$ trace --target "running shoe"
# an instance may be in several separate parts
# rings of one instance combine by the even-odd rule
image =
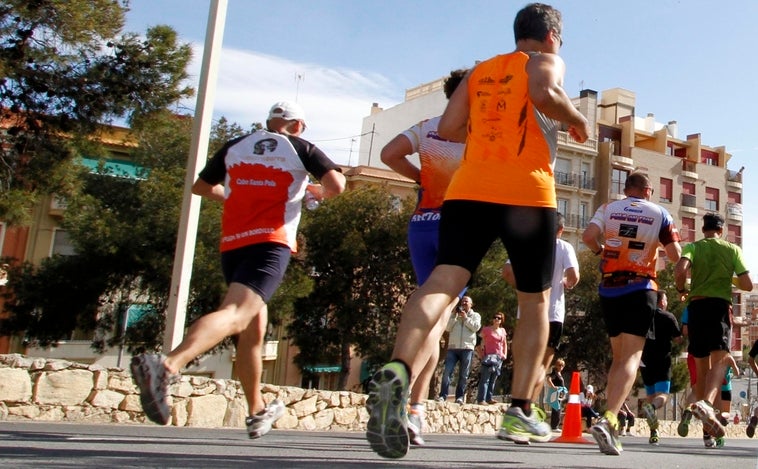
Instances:
[[[285,405],[281,400],[275,399],[262,411],[246,418],[246,422],[249,438],[254,439],[259,438],[268,433],[271,429],[274,422],[275,422],[285,414]]]
[[[723,448],[723,447],[725,443],[725,437],[715,438],[715,444],[716,448]]]
[[[758,426],[758,417],[754,416],[753,415],[750,419],[749,423],[746,430],[746,434],[749,438],[753,438],[754,434],[755,434],[756,426]]]
[[[617,429],[611,424],[607,418],[603,417],[596,424],[591,427],[590,431],[597,442],[602,453],[609,455],[620,455],[623,450],[622,446],[617,437]]]
[[[546,412],[540,407],[533,406],[531,407],[532,415],[536,418],[541,422],[545,422],[546,420]]]
[[[140,399],[143,410],[149,420],[165,426],[170,420],[170,408],[167,402],[168,387],[172,379],[164,365],[165,356],[155,354],[139,354],[132,358],[130,366],[133,378],[140,391]]]
[[[658,429],[659,423],[656,414],[656,409],[651,403],[645,402],[642,406],[643,413],[644,413],[648,424],[651,431],[654,431]]]
[[[424,446],[425,442],[422,437],[423,415],[419,412],[414,412],[414,410],[411,410],[408,415],[408,421],[407,426],[410,440],[410,444],[418,446]]]
[[[649,439],[649,444],[656,446],[660,445],[659,444],[659,438],[658,431],[656,430],[651,430],[651,435]]]
[[[702,400],[692,404],[691,409],[693,415],[700,419],[703,425],[703,431],[717,438],[724,437],[725,433],[724,428],[718,420],[711,405],[706,401]]]
[[[544,422],[545,412],[533,406],[531,415],[527,417],[521,408],[510,406],[503,416],[502,424],[497,436],[500,440],[508,440],[523,444],[531,441],[538,442],[546,442],[551,439],[552,433],[549,425]]]
[[[400,458],[406,455],[409,449],[408,419],[406,413],[409,378],[405,366],[399,362],[390,362],[381,368],[372,378],[369,384],[369,393],[366,404],[369,415],[366,436],[372,450],[381,456],[388,458]]]
[[[715,442],[713,437],[707,434],[704,434],[703,437],[704,446],[707,448],[711,448],[715,446]]]
[[[677,428],[678,435],[685,438],[688,434],[689,425],[692,417],[692,413],[689,409],[685,409],[682,414],[682,418]],[[758,423],[758,418],[757,421]]]

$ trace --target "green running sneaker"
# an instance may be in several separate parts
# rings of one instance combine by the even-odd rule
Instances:
[[[685,409],[682,414],[682,418],[677,428],[678,435],[685,438],[688,434],[689,425],[692,418],[692,413],[689,409]]]
[[[409,379],[405,366],[399,362],[390,362],[382,367],[372,378],[369,384],[369,393],[366,404],[369,415],[367,426],[366,437],[373,451],[386,458],[400,458],[406,455],[409,449],[409,442],[408,419],[406,414]]]

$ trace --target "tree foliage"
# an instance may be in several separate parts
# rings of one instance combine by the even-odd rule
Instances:
[[[124,343],[152,349],[160,348],[164,323],[162,314],[146,314],[122,336],[124,315],[131,304],[143,304],[160,313],[167,308],[191,131],[191,119],[155,111],[150,117],[143,116],[141,124],[134,129],[135,137],[140,144],[134,151],[134,160],[142,164],[141,179],[118,177],[102,166],[95,174],[80,169],[70,181],[73,187],[61,225],[67,230],[77,254],[72,256],[58,256],[45,260],[40,266],[22,265],[10,276],[12,294],[4,306],[12,314],[2,325],[3,333],[24,332],[29,344],[48,345],[69,337],[75,329],[85,332],[98,331],[94,345],[99,351],[108,345]],[[198,230],[188,310],[188,321],[216,308],[224,291],[224,284],[218,264],[221,204],[210,202],[202,205]],[[225,143],[215,135],[243,134],[240,128],[222,120],[214,129],[211,151]],[[92,146],[90,156],[107,158],[106,150]]]
[[[294,360],[301,369],[322,363],[341,364],[340,388],[345,389],[352,350],[374,363],[381,363],[389,359],[394,342],[401,309],[414,286],[406,240],[408,220],[412,206],[408,201],[400,211],[396,207],[396,200],[382,187],[365,186],[345,193],[324,203],[315,211],[306,213],[302,225],[302,232],[304,240],[305,264],[313,279],[313,293],[295,302],[295,315],[288,326],[289,335],[300,350]]]
[[[117,118],[131,122],[134,117],[166,109],[194,92],[182,84],[187,77],[186,69],[191,57],[190,45],[177,43],[177,33],[168,26],[157,26],[148,30],[144,39],[133,33],[121,34],[128,2],[124,0],[5,0],[0,3],[0,120],[6,131],[0,138],[0,218],[10,224],[27,222],[28,210],[42,193],[69,196],[69,176],[64,170],[66,161],[79,153],[76,149],[77,139],[95,134],[99,125],[110,123]]]

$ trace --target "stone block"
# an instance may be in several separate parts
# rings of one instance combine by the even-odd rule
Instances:
[[[317,402],[317,396],[313,395],[313,396],[307,399],[299,401],[294,403],[290,406],[293,410],[295,414],[299,419],[305,416],[314,414],[317,410],[316,406]]]
[[[132,412],[142,412],[142,408],[139,395],[133,394],[129,394],[131,395],[126,395],[119,406],[119,410],[123,411]]]
[[[99,370],[92,370],[94,378],[94,383],[93,388],[96,390],[103,390],[108,388],[108,372],[104,368]]]
[[[138,392],[136,385],[130,375],[121,374],[109,373],[107,378],[108,382],[107,388],[115,391],[119,391],[125,394],[128,394]]]
[[[192,395],[194,391],[193,387],[188,380],[183,379],[169,386],[169,393],[170,395],[182,398],[186,398]]]
[[[17,403],[29,402],[32,396],[32,385],[30,375],[25,369],[7,368],[0,368],[0,401],[9,402],[19,402]]]
[[[351,407],[345,408],[338,408],[334,409],[334,420],[336,424],[349,426],[354,424],[358,419],[358,409]]]
[[[287,412],[278,420],[273,424],[273,428],[280,429],[295,429],[298,427],[299,421],[297,417],[291,412]]]
[[[334,409],[330,408],[322,410],[313,415],[314,422],[317,429],[321,430],[325,430],[329,429],[332,424],[334,420]]]
[[[34,420],[40,421],[59,422],[64,420],[65,415],[62,408],[56,406],[51,408],[42,409],[39,414]]]
[[[222,427],[227,408],[227,401],[223,396],[215,394],[210,394],[203,396],[193,397],[189,399],[189,403],[187,407],[188,415],[187,426],[200,427],[207,427],[211,428]]]
[[[72,362],[66,360],[62,360],[52,359],[47,361],[42,371],[59,371],[67,369],[72,366]]]
[[[248,415],[246,402],[242,398],[237,398],[232,400],[228,401],[226,412],[223,423],[224,427],[242,428],[246,427],[245,420]]]
[[[30,419],[36,419],[40,414],[40,407],[33,405],[24,405],[22,406],[16,406],[8,407],[8,415],[13,416],[22,417]]]
[[[307,415],[299,420],[298,424],[297,429],[300,430],[312,431],[317,429],[316,424],[312,415]]]
[[[119,409],[122,402],[124,401],[125,395],[119,392],[110,390],[99,390],[94,392],[90,400],[90,402],[93,406],[111,409]]]
[[[183,427],[187,425],[188,419],[188,400],[183,400],[174,404],[171,409],[172,411],[172,425],[179,427]]]
[[[46,372],[40,374],[37,378],[33,399],[35,403],[40,404],[63,405],[75,405],[80,404],[86,401],[90,394],[93,386],[93,373],[85,370],[69,370],[64,370],[52,373]]]

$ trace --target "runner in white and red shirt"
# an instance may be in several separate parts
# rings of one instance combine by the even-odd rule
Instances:
[[[295,237],[301,214],[302,201],[307,190],[316,198],[332,197],[344,191],[346,181],[339,168],[318,147],[299,137],[305,129],[305,114],[298,104],[280,101],[271,107],[265,128],[230,141],[208,161],[192,188],[194,194],[223,202],[221,253],[222,269],[229,288],[219,309],[198,319],[191,327],[182,343],[165,357],[153,354],[144,354],[133,357],[131,367],[134,378],[140,389],[142,407],[149,419],[165,425],[171,417],[166,397],[169,379],[199,355],[210,349],[229,336],[234,337],[237,350],[237,372],[248,403],[249,416],[246,421],[249,438],[258,438],[270,431],[273,423],[285,413],[284,403],[277,399],[266,405],[262,396],[260,383],[262,372],[261,351],[267,324],[267,303],[281,282],[292,254],[297,248]],[[320,180],[321,185],[308,185],[308,172]]]

